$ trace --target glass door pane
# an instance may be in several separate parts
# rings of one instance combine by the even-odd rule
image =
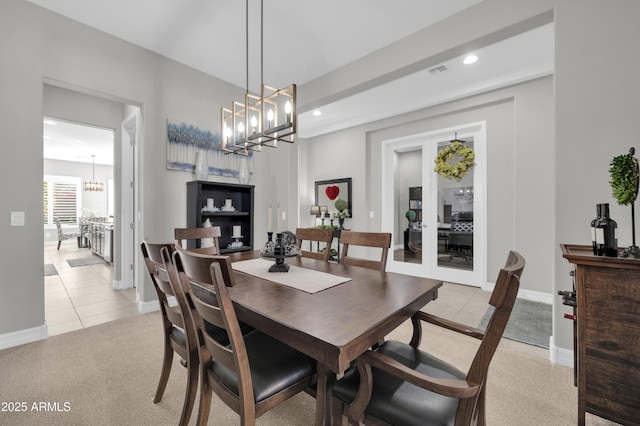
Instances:
[[[452,181],[437,174],[438,211],[437,216],[438,232],[437,267],[449,268],[472,271],[474,267],[473,257],[474,237],[474,179],[472,171],[458,181]],[[438,143],[438,150],[445,148],[451,143],[447,141]],[[467,138],[466,145],[473,148],[473,138]]]
[[[423,264],[423,254],[422,250],[423,242],[423,196],[422,192],[423,178],[423,157],[421,145],[405,149],[399,148],[394,151],[394,212],[394,222],[396,226],[393,259],[398,262],[417,264]]]

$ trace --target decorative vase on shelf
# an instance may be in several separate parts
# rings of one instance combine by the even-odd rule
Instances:
[[[248,160],[246,156],[244,156],[240,161],[239,169],[238,174],[238,179],[240,184],[248,184],[250,180],[250,173],[248,164]]]
[[[208,165],[207,161],[206,152],[201,150],[196,152],[195,161],[195,172],[197,180],[208,180]]]
[[[339,221],[339,228],[340,230],[344,230],[344,224],[345,218],[340,217],[338,221]]]

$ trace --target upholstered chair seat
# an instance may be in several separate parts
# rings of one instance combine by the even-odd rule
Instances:
[[[288,346],[261,332],[254,331],[244,336],[248,357],[251,368],[251,373],[255,403],[258,403],[299,382],[306,377],[315,374],[316,364],[313,360]],[[213,373],[230,391],[239,396],[237,373],[212,360],[212,367]]]
[[[372,397],[368,411],[377,418],[393,425],[412,425],[429,426],[454,425],[459,399],[447,397],[421,388],[378,369],[372,368],[373,386]],[[392,358],[411,369],[436,378],[465,380],[466,374],[453,366],[441,360],[401,342],[390,340],[382,344],[376,351]],[[350,403],[354,400],[358,389],[360,377],[357,369],[353,369],[337,382],[334,388],[334,396],[346,403]]]

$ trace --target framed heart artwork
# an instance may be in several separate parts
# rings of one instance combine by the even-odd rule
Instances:
[[[346,200],[351,217],[353,217],[352,202],[351,192],[352,180],[351,178],[342,178],[315,182],[315,201],[317,206],[327,206],[329,212],[336,210],[335,205],[334,206],[336,200],[341,199]]]

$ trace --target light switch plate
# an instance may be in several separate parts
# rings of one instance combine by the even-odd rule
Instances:
[[[11,226],[24,226],[25,224],[25,212],[21,211],[12,211],[11,214]]]

